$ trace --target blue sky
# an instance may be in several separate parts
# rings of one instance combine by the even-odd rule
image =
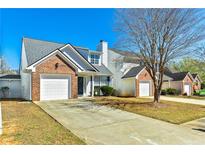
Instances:
[[[95,49],[100,40],[105,40],[109,42],[109,46],[112,46],[116,39],[116,35],[113,31],[113,18],[115,10],[113,9],[0,9],[0,52],[5,58],[9,64],[11,68],[15,69],[19,68],[21,48],[22,41],[22,37],[26,37],[57,42],[66,43],[71,43],[75,45],[87,47],[91,49]]]

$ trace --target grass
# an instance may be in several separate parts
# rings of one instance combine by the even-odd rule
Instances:
[[[3,133],[0,137],[0,144],[44,144],[48,145],[53,144],[86,144],[82,141],[68,130],[61,125],[48,115],[42,110],[39,107],[32,103],[26,103],[19,101],[1,101],[2,103],[3,129]]]
[[[205,117],[205,106],[196,105],[181,103],[165,101],[160,101],[162,102],[158,104],[158,107],[154,106],[151,99],[145,98],[133,98],[113,97],[97,97],[92,101],[95,103],[112,107],[131,112],[149,117],[157,119],[176,124],[180,124],[186,122],[200,118]]]

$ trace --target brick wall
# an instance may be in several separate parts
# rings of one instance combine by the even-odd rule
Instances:
[[[193,87],[192,89],[193,85],[193,82],[189,75],[187,75],[184,79],[182,85],[182,93],[181,94],[185,93],[184,92],[184,85],[186,84],[190,84],[191,88],[191,95],[193,92]]]
[[[154,93],[153,90],[154,92],[153,82],[151,77],[145,68],[138,76],[138,79],[136,79],[136,95],[138,98],[139,94],[139,85],[140,81],[146,81],[150,80],[151,82],[150,96],[151,95],[152,97]]]
[[[71,75],[71,97],[73,98],[77,98],[77,90],[78,92],[77,85],[77,78],[78,78],[75,70],[63,60],[60,56],[56,55],[55,55],[40,63],[40,64],[36,66],[36,71],[32,73],[32,100],[35,101],[39,101],[40,99],[40,74],[62,74]],[[56,63],[58,63],[58,67],[56,67]]]

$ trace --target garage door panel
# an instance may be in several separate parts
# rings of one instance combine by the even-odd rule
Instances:
[[[149,96],[150,94],[150,82],[140,82],[139,85],[139,96]]]
[[[184,92],[187,93],[188,96],[191,95],[191,88],[190,84],[185,84],[184,87]]]
[[[40,84],[40,96],[41,100],[51,100],[64,99],[68,99],[70,96],[70,76],[57,76],[51,75],[52,76],[45,75],[47,76],[42,76]]]

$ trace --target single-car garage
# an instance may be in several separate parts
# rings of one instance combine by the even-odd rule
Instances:
[[[148,81],[140,81],[139,84],[139,96],[150,96],[150,82]]]
[[[134,90],[133,90],[135,94],[133,95],[136,96],[153,96],[153,84],[152,79],[147,70],[145,66],[137,66],[130,69],[130,70],[126,72],[126,73],[122,78],[122,79],[128,81],[126,80],[130,80],[134,81]],[[130,85],[129,88],[131,87]]]
[[[50,75],[46,74],[47,75],[42,74],[40,77],[40,100],[55,100],[66,99],[71,98],[71,77],[70,75],[48,74]]]

